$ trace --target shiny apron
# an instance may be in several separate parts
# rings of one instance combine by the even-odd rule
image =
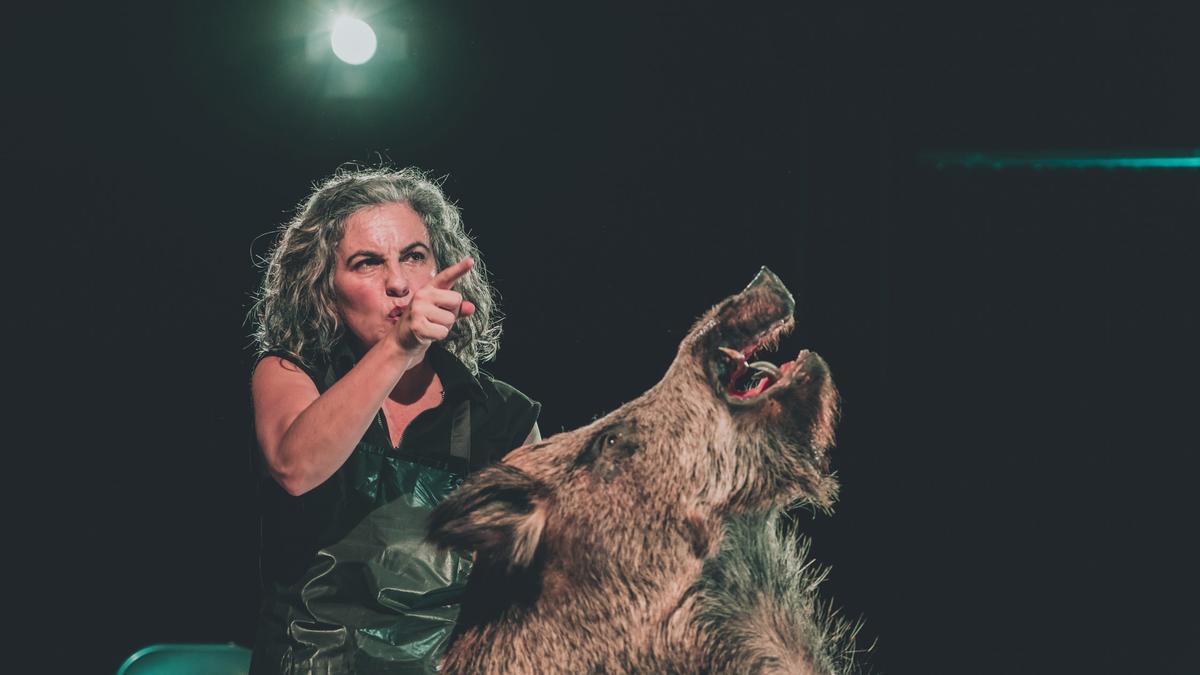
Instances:
[[[367,442],[373,435],[369,433],[338,472],[335,488],[340,494],[329,503],[346,511],[335,518],[357,523],[333,544],[322,547],[298,582],[286,588],[278,586],[266,600],[251,673],[285,673],[291,675],[360,673],[436,674],[459,613],[458,601],[471,570],[471,559],[453,551],[440,551],[424,540],[428,513],[462,483],[464,473],[400,458],[397,451]],[[470,402],[464,398],[456,407],[450,430],[450,455],[470,464]],[[386,424],[380,412],[376,421],[386,438]]]

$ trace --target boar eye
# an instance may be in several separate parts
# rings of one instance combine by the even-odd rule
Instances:
[[[574,462],[574,468],[578,468],[591,466],[601,454],[610,441],[615,442],[615,439],[609,430],[604,430],[593,436],[577,456]]]
[[[577,457],[574,463],[575,468],[594,465],[599,458],[604,457],[608,459],[608,463],[617,462],[635,453],[638,449],[634,435],[625,425],[617,425],[602,430],[594,435],[583,450]]]

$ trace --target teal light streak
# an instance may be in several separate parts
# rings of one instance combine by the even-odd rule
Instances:
[[[1200,169],[1200,149],[1138,153],[1114,152],[1022,152],[1000,153],[978,152],[938,152],[921,154],[921,160],[940,169],[950,168],[987,169],[998,170],[1016,168],[1051,169]]]

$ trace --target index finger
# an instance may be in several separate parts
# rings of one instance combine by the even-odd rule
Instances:
[[[474,266],[474,261],[472,257],[468,256],[460,261],[440,271],[430,282],[435,288],[444,289],[451,289],[455,283],[469,271]]]

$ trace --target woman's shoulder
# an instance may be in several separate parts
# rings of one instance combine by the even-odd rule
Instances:
[[[321,371],[321,364],[304,360],[292,353],[284,350],[268,350],[257,355],[251,369],[251,380],[259,378],[264,374],[281,372],[302,374],[314,382],[319,382],[319,375]]]
[[[533,399],[515,387],[481,370],[476,378],[488,399],[486,406],[488,421],[482,427],[493,430],[498,440],[488,462],[499,461],[507,452],[526,443],[535,427],[542,408],[541,403]]]
[[[476,378],[489,397],[494,396],[501,402],[505,404],[512,404],[540,408],[541,404],[510,384],[494,377],[488,373],[481,370]]]

